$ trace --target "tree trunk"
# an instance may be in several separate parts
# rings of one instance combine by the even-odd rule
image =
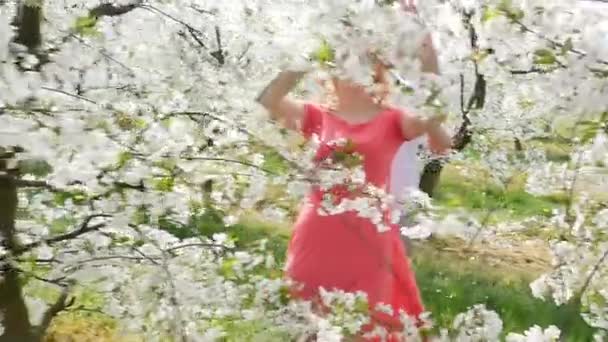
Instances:
[[[432,197],[435,189],[439,183],[440,178],[443,166],[439,160],[433,160],[426,164],[423,170],[420,181],[419,186],[420,190]]]
[[[37,340],[29,320],[28,311],[22,293],[22,289],[18,272],[10,263],[2,263],[0,266],[1,273],[0,286],[0,309],[2,324],[4,330],[2,335],[0,335],[0,342],[12,342],[17,341],[32,342]],[[18,203],[17,189],[14,178],[16,174],[15,170],[10,170],[9,160],[13,153],[7,152],[0,148],[0,172],[0,229],[1,245],[10,253],[17,248],[15,237],[15,220]]]
[[[13,25],[17,27],[17,34],[14,39],[14,42],[26,46],[30,53],[35,53],[42,41],[40,26],[41,24],[41,7],[34,4],[27,4],[27,1],[22,1],[19,5]]]

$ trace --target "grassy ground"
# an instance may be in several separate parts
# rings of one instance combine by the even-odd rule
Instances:
[[[493,182],[486,170],[469,165],[465,166],[457,164],[452,164],[445,167],[441,177],[440,183],[434,196],[435,201],[447,211],[457,208],[463,208],[474,212],[485,212],[489,210],[495,210],[495,220],[519,219],[532,216],[547,216],[551,214],[551,210],[564,204],[565,199],[558,196],[548,197],[537,197],[525,192],[525,175],[514,178],[506,188]]]
[[[505,333],[523,331],[535,323],[544,327],[554,324],[567,334],[566,341],[588,341],[592,339],[593,330],[588,327],[574,308],[566,306],[558,307],[551,303],[534,298],[531,294],[528,284],[536,274],[517,267],[510,267],[505,264],[493,267],[486,258],[473,259],[472,255],[449,253],[436,249],[432,242],[415,246],[413,258],[419,287],[427,309],[432,312],[435,320],[439,326],[448,326],[458,312],[462,312],[474,304],[483,303],[489,308],[498,312],[503,320]]]

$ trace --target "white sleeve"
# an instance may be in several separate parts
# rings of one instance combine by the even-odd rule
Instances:
[[[389,192],[399,200],[402,196],[407,188],[419,188],[420,173],[421,169],[417,154],[420,144],[423,143],[422,137],[413,140],[404,142],[400,147],[395,155],[391,166],[389,188]]]

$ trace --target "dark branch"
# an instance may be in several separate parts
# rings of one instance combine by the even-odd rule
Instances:
[[[28,188],[26,187],[35,188],[44,188],[53,191],[57,191],[58,189],[56,188],[44,181],[28,180],[21,179],[17,179],[16,178],[15,183],[18,188]]]
[[[484,75],[480,73],[477,61],[473,60],[475,76],[475,82],[473,91],[466,105],[464,103],[464,76],[460,74],[460,105],[462,122],[457,132],[452,138],[452,149],[459,151],[463,149],[469,144],[472,139],[471,124],[469,113],[471,109],[481,109],[485,105],[486,87],[486,81]],[[471,22],[472,14],[470,13],[463,13],[463,19],[465,27],[469,30],[469,41],[471,49],[476,53],[479,51],[478,38],[475,28]]]
[[[123,5],[121,6],[108,3],[101,4],[94,8],[89,11],[90,16],[99,17],[108,16],[112,17],[113,16],[119,16],[127,13],[141,6],[141,2],[136,2],[138,3]]]
[[[164,16],[175,22],[176,22],[186,27],[191,34],[191,35],[196,34],[196,35],[205,36],[205,34],[201,31],[195,28],[191,25],[159,9],[158,8],[148,4],[142,4],[141,7],[146,9],[152,12],[155,12]],[[199,39],[197,39],[197,43],[201,44],[201,46],[206,47]]]
[[[105,223],[100,223],[93,225],[89,225],[93,219],[102,217],[105,218],[111,217],[111,215],[105,214],[94,214],[88,216],[82,223],[79,228],[71,232],[64,234],[45,239],[43,242],[49,245],[66,240],[74,239],[75,238],[86,233],[96,230],[105,226]]]
[[[60,89],[50,88],[51,87],[42,86],[41,89],[42,89],[53,92],[62,94],[71,97],[88,102],[97,105],[98,103],[92,100],[82,96],[75,94],[70,93]]]
[[[208,47],[200,40],[200,39],[197,35],[197,34],[193,28],[189,27],[185,28],[187,29],[191,36],[201,47],[206,48]]]
[[[172,252],[181,249],[193,247],[197,247],[214,248],[221,249],[225,251],[228,251],[232,249],[226,246],[210,243],[187,243],[189,244],[185,244],[171,247],[166,249],[165,251],[168,252]]]
[[[225,55],[222,47],[220,30],[218,26],[216,24],[215,29],[215,31],[217,47],[218,47],[216,51],[211,52],[210,55],[216,59],[220,65],[224,65],[225,63]]]
[[[94,225],[89,225],[92,220],[96,218],[105,217],[111,217],[111,215],[105,214],[94,214],[85,218],[85,219],[81,224],[78,229],[67,233],[51,237],[34,242],[28,244],[20,247],[15,248],[12,254],[13,256],[17,256],[22,254],[35,248],[45,244],[47,245],[51,245],[55,243],[76,238],[80,236],[89,232],[94,231],[103,227],[107,224],[103,223],[99,223]],[[0,258],[0,260],[4,260],[6,256]]]
[[[533,67],[527,70],[512,70],[509,72],[513,75],[517,75],[534,74],[543,74],[547,73],[551,71],[551,69],[544,69],[536,67]]]

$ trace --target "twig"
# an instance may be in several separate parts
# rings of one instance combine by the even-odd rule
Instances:
[[[131,68],[122,62],[113,57],[108,53],[103,48],[99,49],[86,42],[85,40],[75,34],[72,33],[68,35],[70,36],[70,37],[75,39],[81,43],[82,44],[92,49],[96,49],[102,56],[110,61],[115,63],[124,69],[128,71],[129,75],[129,76],[134,77],[135,74]]]
[[[608,248],[607,248],[596,264],[595,264],[590,273],[588,277],[586,278],[584,283],[579,292],[579,295],[582,296],[586,290],[587,290],[590,285],[593,278],[599,270],[601,266],[608,258]]]
[[[190,9],[191,8],[197,12],[201,14],[205,14],[214,16],[216,14],[212,11],[206,10],[200,8],[195,5],[190,5]]]
[[[132,247],[132,250],[136,252],[136,253],[140,255],[145,259],[158,266],[160,265],[159,262],[156,261],[155,258],[149,256],[144,253],[139,249],[135,247]]]
[[[222,47],[220,31],[219,26],[216,25],[215,28],[216,41],[217,45],[217,50],[210,53],[211,56],[215,58],[220,65],[224,65],[225,63],[225,55]]]
[[[88,102],[93,104],[98,105],[98,103],[92,100],[80,95],[70,93],[60,89],[57,89],[44,86],[42,86],[39,88],[49,91],[62,94],[71,97]]]
[[[201,31],[195,28],[191,25],[161,10],[154,6],[147,4],[142,4],[141,7],[148,10],[152,12],[155,12],[164,16],[175,22],[176,22],[182,25],[193,32],[202,36],[205,36],[204,32]]]
[[[230,163],[237,164],[254,168],[262,171],[271,175],[278,176],[278,174],[272,171],[249,162],[242,161],[230,159],[215,157],[190,156],[182,156],[180,157],[186,160],[194,160],[213,161]]]
[[[536,67],[533,67],[527,70],[510,70],[510,73],[513,75],[517,75],[536,74],[545,74],[550,72],[551,71],[553,70],[549,69],[544,69]]]
[[[187,29],[191,36],[201,47],[206,48],[208,47],[200,40],[200,39],[196,34],[196,33],[193,28],[189,27],[187,27]]]
[[[542,33],[534,30],[529,27],[520,20],[513,17],[512,22],[520,26],[522,30],[530,33],[535,35],[540,38],[560,48],[567,48],[566,50],[573,53],[583,57],[587,56],[586,52],[575,48],[566,46],[566,44],[559,42],[548,37]],[[597,63],[604,64],[608,65],[608,61],[599,59],[598,58]]]
[[[209,243],[187,243],[189,244],[185,244],[171,247],[164,250],[166,252],[173,252],[173,251],[185,248],[196,247],[217,248],[222,249],[226,251],[228,251],[232,250],[232,249],[226,246],[217,244]]]

